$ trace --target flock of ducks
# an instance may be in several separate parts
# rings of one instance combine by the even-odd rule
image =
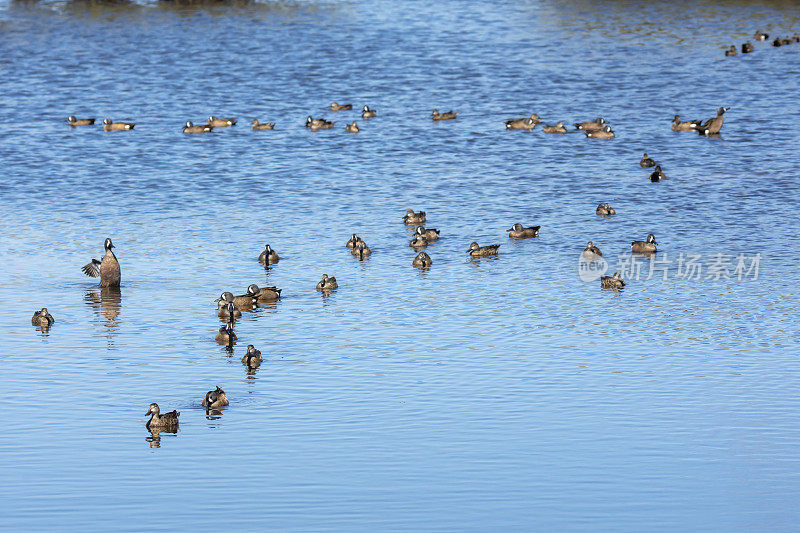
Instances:
[[[795,43],[800,43],[800,36],[798,33],[794,33],[791,37],[780,38],[776,37],[772,42],[772,47],[778,47],[788,45]],[[758,30],[754,34],[753,39],[762,42],[769,40],[769,35]],[[754,48],[753,44],[748,41],[741,45],[741,53],[745,54],[753,52]],[[735,45],[731,45],[725,52],[725,56],[729,57],[738,55],[737,49]]]

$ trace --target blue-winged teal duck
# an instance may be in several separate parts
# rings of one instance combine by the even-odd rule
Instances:
[[[251,128],[252,130],[261,131],[273,130],[275,126],[275,122],[260,123],[258,119],[253,119]]]
[[[792,35],[791,40],[792,42],[796,43],[800,43],[800,34],[799,34],[796,32]]]
[[[621,277],[620,273],[616,272],[613,276],[601,276],[600,280],[602,288],[608,288],[616,290],[623,288],[625,284]]]
[[[146,424],[146,428],[151,429],[155,428],[164,429],[178,429],[180,412],[174,410],[160,415],[160,410],[157,403],[151,403],[148,410],[145,414],[145,416],[152,415]]]
[[[431,116],[434,121],[449,120],[456,119],[458,113],[451,110],[447,112],[443,113],[439,113],[438,109],[433,109]]]
[[[371,109],[366,105],[362,108],[362,112],[361,114],[362,118],[367,119],[372,118],[377,116],[377,111],[373,109]]]
[[[83,126],[94,125],[96,118],[90,118],[78,119],[74,116],[69,116],[67,119],[68,124],[73,127],[78,126]]]
[[[607,139],[611,139],[615,137],[615,135],[610,126],[606,125],[601,129],[590,131],[585,131],[586,137],[591,138]]]
[[[509,119],[504,122],[506,129],[511,130],[524,129],[529,130],[533,130],[537,124],[539,124],[541,121],[540,117],[534,113],[529,117],[517,118]]]
[[[432,260],[428,254],[424,251],[420,251],[414,258],[412,261],[413,266],[422,267],[428,267],[432,265]]]
[[[741,50],[743,54],[749,53],[753,52],[754,48],[752,43],[748,42],[746,42],[741,45]]]
[[[198,133],[211,132],[214,128],[213,126],[206,124],[202,124],[194,125],[192,121],[187,121],[185,125],[181,130],[185,133]]]
[[[230,344],[237,340],[237,336],[233,330],[233,324],[231,316],[226,324],[220,327],[215,337],[216,341],[221,344]]]
[[[654,171],[650,174],[649,178],[651,182],[657,182],[662,180],[666,178],[666,177],[662,170],[660,165],[656,165]]]
[[[754,40],[759,41],[764,41],[768,40],[769,36],[768,34],[764,33],[759,30],[757,30],[753,36]]]
[[[358,126],[356,121],[354,121],[350,124],[346,124],[345,130],[349,132],[356,133],[360,131],[360,129]]]
[[[81,268],[85,275],[92,277],[100,277],[100,287],[118,287],[120,284],[120,266],[112,250],[114,246],[110,238],[106,238],[104,243],[105,253],[101,261],[94,259],[89,263]]]
[[[328,290],[332,290],[338,288],[338,284],[335,277],[330,277],[326,274],[323,273],[321,281],[317,284],[316,289],[325,291]]]
[[[615,214],[615,210],[611,207],[609,203],[599,203],[596,209],[596,214],[602,216],[609,216]]]
[[[255,305],[256,301],[254,294],[250,294],[249,290],[246,294],[235,296],[230,292],[226,290],[217,301],[219,302],[232,303],[239,309],[250,309]],[[225,304],[219,303],[217,304],[221,306]]]
[[[218,386],[217,386],[215,390],[209,391],[206,394],[202,402],[202,406],[209,408],[215,408],[229,405],[229,400],[224,391]]]
[[[135,123],[120,122],[114,122],[109,118],[105,118],[103,122],[104,126],[103,125],[104,130],[108,132],[113,131],[120,131],[131,130],[135,127]]]
[[[305,125],[308,128],[315,131],[321,129],[330,129],[334,127],[335,122],[331,122],[321,118],[315,119],[308,115]]]
[[[640,162],[640,167],[645,168],[652,167],[656,165],[656,161],[649,157],[645,151]]]
[[[440,230],[432,228],[425,228],[421,226],[416,228],[416,235],[422,235],[428,242],[432,242],[438,240],[440,234]]]
[[[255,283],[248,286],[247,293],[253,296],[254,299],[258,302],[270,301],[272,300],[279,299],[281,294],[282,290],[274,286],[260,288]]]
[[[588,259],[595,259],[602,256],[601,250],[591,241],[589,241],[586,246],[582,253],[583,256]]]
[[[428,245],[428,241],[424,235],[419,234],[415,233],[412,239],[409,243],[409,246],[416,249],[425,247]]]
[[[370,256],[372,252],[370,248],[366,244],[363,240],[355,245],[351,251],[352,255],[357,257],[360,259],[364,259]]]
[[[241,360],[242,363],[250,368],[255,368],[259,366],[263,360],[261,352],[257,350],[252,344],[247,346],[246,352],[243,356]]]
[[[43,308],[39,311],[35,311],[32,317],[31,321],[32,325],[37,326],[45,327],[46,328],[51,326],[55,321],[51,314],[48,312],[47,308]]]
[[[333,111],[337,111],[352,110],[352,104],[339,104],[336,102],[332,102],[330,106],[330,110]]]
[[[539,231],[541,227],[540,225],[529,227],[525,227],[520,223],[515,223],[511,228],[507,230],[510,238],[518,239],[531,238],[538,237]]]
[[[672,123],[671,130],[675,132],[692,131],[696,131],[699,126],[701,125],[702,121],[696,120],[682,121],[679,115],[675,115]]]
[[[412,209],[408,209],[404,217],[403,218],[403,222],[407,224],[418,224],[426,222],[426,212],[422,211],[415,213]]]
[[[589,131],[594,131],[601,130],[606,123],[604,119],[599,117],[593,121],[577,123],[573,124],[578,130]]]
[[[360,242],[364,241],[354,233],[351,238],[347,241],[346,246],[346,247],[351,249],[355,247],[354,246]]]
[[[500,245],[499,244],[495,245],[479,246],[477,242],[472,242],[469,248],[466,252],[470,254],[473,257],[481,257],[491,255],[498,254]]]
[[[266,244],[265,249],[259,256],[258,261],[266,265],[271,265],[277,263],[280,259],[278,254],[271,248],[269,244]]]
[[[731,108],[721,107],[717,111],[717,116],[707,120],[707,121],[698,127],[697,130],[701,135],[715,135],[719,133],[724,121],[724,113]]]
[[[776,37],[773,41],[772,44],[773,47],[779,47],[783,44],[781,39]]]
[[[727,57],[732,56],[736,56],[738,53],[736,49],[735,45],[731,45],[725,52],[725,56]]]
[[[233,118],[219,118],[215,116],[210,116],[207,121],[207,124],[217,128],[224,127],[229,127],[237,124],[237,119]]]
[[[657,243],[653,234],[649,234],[645,241],[633,241],[631,244],[631,251],[635,253],[653,253],[657,252]]]
[[[546,134],[564,134],[568,132],[563,122],[558,122],[555,126],[549,125],[545,125],[543,128],[543,132]]]
[[[218,304],[218,315],[220,318],[231,319],[235,319],[240,317],[243,315],[239,309],[238,310],[232,301],[220,300]]]

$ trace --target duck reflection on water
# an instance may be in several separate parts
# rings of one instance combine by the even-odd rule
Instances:
[[[85,303],[94,309],[106,328],[108,341],[110,346],[113,335],[117,333],[119,326],[118,318],[121,310],[121,292],[119,287],[102,287],[102,288],[88,290],[85,294],[84,299]]]

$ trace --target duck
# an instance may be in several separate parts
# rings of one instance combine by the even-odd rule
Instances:
[[[480,257],[498,254],[500,245],[499,244],[495,245],[479,246],[477,242],[472,242],[469,248],[466,252],[470,254],[473,257]]]
[[[415,233],[412,239],[409,243],[409,246],[416,249],[425,247],[428,245],[428,241],[424,235],[419,234]]]
[[[432,242],[438,240],[440,234],[440,230],[432,228],[425,228],[421,226],[418,226],[415,233],[424,237],[428,242]]]
[[[335,122],[331,122],[321,118],[315,119],[308,115],[305,125],[308,128],[314,131],[321,129],[330,129],[334,127]]]
[[[522,223],[515,223],[511,228],[507,230],[510,238],[517,239],[529,238],[538,237],[539,231],[541,226],[523,227]]]
[[[682,121],[680,116],[676,114],[673,119],[672,123],[671,130],[675,132],[690,131],[696,131],[701,124],[703,122],[698,120]]]
[[[206,124],[202,124],[194,125],[192,121],[187,121],[182,129],[183,133],[198,133],[211,132],[214,128],[213,126]]]
[[[41,327],[45,328],[49,328],[55,321],[51,314],[49,313],[47,308],[43,308],[39,311],[35,311],[32,317],[31,321],[32,325]]]
[[[545,125],[542,129],[545,134],[564,134],[568,132],[563,122],[558,122],[555,126],[549,125]]]
[[[746,42],[741,45],[741,52],[744,54],[753,52],[754,50],[753,44],[749,42]]]
[[[606,125],[601,129],[589,131],[585,131],[586,137],[591,138],[607,139],[611,139],[615,137],[615,135],[610,126]]]
[[[615,210],[611,207],[609,203],[599,203],[596,209],[596,214],[602,216],[609,216],[615,214]]]
[[[764,33],[759,30],[758,29],[755,33],[753,38],[757,41],[764,41],[768,40],[769,36],[768,34]]]
[[[332,290],[338,288],[338,284],[335,277],[330,277],[326,274],[323,274],[321,281],[317,284],[316,288],[323,291]]]
[[[506,120],[504,123],[507,130],[513,130],[520,129],[533,130],[537,124],[539,124],[541,121],[540,117],[534,113],[530,117],[516,118]]]
[[[377,111],[373,109],[370,109],[369,106],[365,105],[362,109],[361,117],[365,119],[367,119],[372,118],[377,116]]]
[[[645,152],[642,157],[640,161],[640,167],[645,168],[652,167],[656,165],[656,161],[649,157],[647,153]]]
[[[337,111],[352,110],[352,104],[339,104],[336,102],[332,102],[329,109],[332,111]]]
[[[624,287],[625,285],[624,281],[623,281],[619,272],[617,272],[612,276],[601,276],[600,280],[602,288],[608,288],[618,290]]]
[[[262,251],[258,258],[259,262],[260,262],[268,266],[277,263],[280,259],[278,254],[271,248],[269,244],[266,244],[264,251]]]
[[[72,115],[67,118],[67,122],[71,127],[94,125],[96,118],[87,118],[79,119]]]
[[[363,240],[361,240],[354,246],[351,252],[353,256],[355,256],[361,259],[365,259],[371,255],[371,250]]]
[[[697,130],[701,135],[709,136],[718,134],[723,125],[725,112],[731,108],[727,107],[720,107],[717,111],[717,116],[707,120],[707,121],[698,127]]]
[[[662,170],[660,165],[656,165],[654,171],[650,174],[649,178],[651,182],[657,182],[662,180],[666,178],[666,177]]]
[[[793,43],[794,41],[791,39],[787,37],[788,38],[782,38],[781,40],[781,44],[785,46],[785,45],[789,45]]]
[[[353,123],[347,124],[344,129],[348,132],[357,133],[361,130],[358,126],[356,121],[351,122]]]
[[[215,337],[216,341],[221,344],[231,344],[238,339],[233,329],[232,317],[229,317],[228,322],[224,325],[219,328],[218,332]]]
[[[174,410],[161,415],[159,407],[157,403],[151,403],[148,410],[145,414],[145,416],[152,415],[145,425],[147,429],[157,428],[162,429],[178,429],[180,412]]]
[[[351,249],[355,247],[354,246],[360,242],[364,242],[362,241],[364,240],[357,236],[357,234],[353,233],[351,238],[346,242],[346,247]]]
[[[229,405],[229,400],[224,391],[218,386],[216,386],[216,390],[208,391],[202,401],[202,406],[209,408],[215,408]]]
[[[449,120],[456,119],[458,113],[451,110],[445,113],[439,113],[438,109],[433,109],[431,116],[434,121]]]
[[[105,253],[102,260],[92,259],[90,263],[82,267],[83,273],[91,277],[100,277],[100,287],[119,287],[120,283],[120,266],[115,254],[111,251],[114,246],[110,238],[106,238],[104,242]]]
[[[420,251],[414,258],[412,261],[413,266],[420,267],[430,267],[432,264],[432,260],[430,256],[424,251]]]
[[[247,290],[247,294],[251,294],[256,302],[264,302],[279,299],[281,294],[282,290],[274,286],[260,288],[255,284],[250,284]]]
[[[247,346],[246,352],[243,356],[241,360],[242,364],[251,368],[256,368],[260,365],[263,360],[262,356],[260,351],[255,348],[254,345],[251,344]]]
[[[631,244],[631,251],[635,253],[653,253],[657,252],[657,243],[653,234],[649,234],[645,241],[633,241]]]
[[[260,123],[258,119],[253,119],[251,127],[252,130],[261,131],[273,130],[275,126],[275,122]]]
[[[573,124],[578,130],[589,131],[594,131],[601,130],[606,123],[604,119],[599,117],[593,121],[577,123]]]
[[[236,125],[238,119],[232,118],[219,118],[215,116],[210,116],[207,121],[207,124],[217,128],[222,127],[228,127]]]
[[[105,118],[103,122],[104,126],[103,125],[104,130],[108,132],[113,131],[118,131],[131,130],[135,127],[135,123],[120,122],[114,122],[109,118]]]
[[[242,316],[241,310],[237,309],[232,301],[228,301],[220,300],[218,307],[218,317],[231,320],[238,318]]]
[[[218,303],[219,306],[224,305],[229,302],[234,304],[237,309],[250,309],[255,305],[256,301],[253,294],[248,293],[238,296],[234,296],[230,291],[224,291],[217,301],[226,303]]]
[[[792,35],[791,40],[792,42],[796,43],[800,43],[800,34],[799,34],[796,32]]]
[[[426,220],[426,212],[422,211],[415,213],[412,209],[408,209],[405,214],[403,218],[403,222],[407,224],[415,224],[424,223]]]
[[[590,259],[595,259],[602,256],[601,250],[591,241],[589,241],[586,246],[582,253],[583,256]]]
[[[773,47],[778,47],[782,46],[783,43],[782,43],[781,39],[776,37],[773,41],[772,44]]]
[[[738,52],[737,51],[735,45],[731,45],[725,52],[725,56],[727,57],[732,56],[736,56]]]

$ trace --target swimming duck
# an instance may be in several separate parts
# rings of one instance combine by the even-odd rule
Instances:
[[[607,139],[611,139],[615,137],[615,135],[610,126],[606,125],[601,129],[589,131],[585,131],[586,137],[591,138]]]
[[[724,113],[731,108],[721,107],[717,110],[717,116],[708,120],[697,128],[697,131],[702,135],[706,135],[706,136],[718,134],[724,122]]]
[[[330,106],[330,110],[333,111],[337,111],[352,110],[352,104],[339,104],[336,102],[332,102]]]
[[[195,125],[191,121],[187,121],[185,125],[182,130],[185,133],[197,133],[208,132],[213,131],[214,127],[207,124],[203,124]]]
[[[145,413],[145,416],[152,415],[146,424],[146,428],[178,429],[180,412],[174,410],[161,415],[159,407],[157,403],[151,403],[148,412]]]
[[[596,209],[596,214],[602,216],[607,216],[615,214],[615,210],[611,207],[609,203],[599,203]]]
[[[440,230],[432,228],[425,228],[419,225],[416,229],[416,234],[424,237],[428,242],[432,242],[438,240],[440,234]]]
[[[353,256],[355,256],[360,259],[364,259],[372,254],[371,250],[366,244],[363,240],[356,243],[351,252]]]
[[[338,284],[335,277],[330,277],[329,278],[327,274],[323,274],[321,281],[317,284],[316,288],[323,291],[332,290],[338,288]]]
[[[219,302],[223,301],[226,303],[233,303],[237,309],[250,309],[255,305],[256,301],[255,297],[249,291],[243,295],[235,296],[230,291],[224,291],[217,301]],[[225,305],[221,303],[217,305]]]
[[[279,260],[279,255],[271,248],[269,244],[266,244],[265,249],[259,256],[258,261],[266,265],[271,265],[277,263]]]
[[[330,129],[334,127],[335,122],[331,122],[324,119],[315,119],[310,116],[308,116],[305,124],[307,128],[315,131],[321,129]]]
[[[545,125],[543,128],[543,132],[546,134],[566,134],[567,130],[563,122],[558,122],[555,126],[549,125]]]
[[[134,129],[135,123],[118,122],[114,122],[109,118],[105,118],[103,122],[104,126],[103,125],[104,130],[108,132],[113,131],[120,131],[129,130]]]
[[[792,35],[791,40],[792,42],[796,43],[800,43],[800,34],[799,34],[796,32]]]
[[[237,124],[237,119],[233,118],[219,118],[215,116],[210,116],[208,120],[207,119],[207,124],[217,128],[222,127],[229,127]]]
[[[263,360],[260,350],[257,350],[252,344],[247,346],[247,349],[241,360],[242,363],[250,368],[256,368],[260,365]]]
[[[423,210],[417,213],[410,209],[409,208],[403,218],[403,222],[407,224],[415,224],[424,223],[426,220],[426,214]]]
[[[582,253],[583,256],[589,259],[594,259],[602,256],[601,250],[597,247],[596,247],[592,241],[589,241],[586,246]]]
[[[578,130],[589,131],[594,131],[601,130],[606,123],[604,119],[599,117],[593,121],[577,123],[573,124]]]
[[[753,38],[758,41],[766,41],[769,37],[769,35],[758,30],[759,31],[756,31]]]
[[[651,182],[657,182],[662,180],[666,178],[666,177],[661,168],[660,165],[657,165],[654,170],[650,175],[649,178]]]
[[[365,104],[363,108],[361,114],[362,118],[367,119],[377,116],[377,111],[373,109],[371,109],[366,105]]]
[[[495,245],[479,246],[477,242],[472,242],[469,248],[466,252],[470,254],[473,257],[480,257],[497,254],[501,245]]]
[[[424,251],[420,251],[414,258],[412,261],[412,265],[419,267],[428,267],[432,265],[432,260],[428,254]]]
[[[675,115],[672,123],[671,130],[675,132],[690,131],[696,131],[701,124],[703,122],[698,120],[682,121],[679,115]]]
[[[104,244],[105,253],[102,260],[93,259],[90,263],[82,267],[82,271],[88,276],[93,277],[100,277],[100,287],[119,287],[120,283],[120,266],[114,254],[111,250],[114,246],[110,238],[106,238]]]
[[[231,320],[243,316],[240,310],[236,308],[232,301],[228,301],[220,300],[218,306],[218,317],[227,319]]]
[[[273,130],[275,126],[275,122],[260,123],[258,119],[253,119],[251,129],[253,130],[260,131]]]
[[[449,120],[456,119],[458,113],[451,110],[445,113],[439,113],[438,109],[433,109],[431,116],[434,121]]]
[[[518,239],[538,237],[538,234],[541,226],[523,227],[522,223],[516,223],[508,230],[510,238]]]
[[[416,249],[425,247],[428,245],[428,241],[424,235],[419,234],[415,233],[412,239],[409,243],[409,246]]]
[[[74,116],[70,115],[67,119],[68,124],[73,127],[77,126],[81,126],[94,125],[96,118],[90,118],[78,119]]]
[[[646,241],[633,241],[631,245],[631,251],[635,253],[653,253],[657,252],[657,243],[653,234],[648,234]]]
[[[364,241],[354,233],[351,238],[347,241],[346,246],[346,247],[351,249],[355,247],[354,246],[360,242]]]
[[[282,290],[274,286],[260,288],[255,283],[248,286],[247,294],[252,295],[256,302],[261,302],[279,299],[281,294]]]
[[[356,121],[354,121],[350,124],[346,124],[345,130],[349,132],[356,133],[360,131],[360,129],[358,126]]]
[[[202,406],[209,408],[215,408],[229,405],[229,401],[224,391],[218,386],[217,386],[215,390],[207,392],[202,402]]]
[[[752,43],[748,42],[746,42],[741,45],[741,50],[743,54],[749,53],[753,52],[754,48]]]
[[[530,117],[516,118],[507,120],[504,122],[506,129],[511,130],[522,129],[533,130],[537,124],[541,123],[540,117],[534,113]]]
[[[216,341],[221,344],[231,344],[238,339],[233,330],[233,318],[229,316],[228,322],[224,325],[219,328],[218,332],[215,337]]]
[[[602,288],[608,288],[616,290],[623,288],[625,284],[621,277],[620,273],[616,272],[613,276],[601,276],[600,280]]]
[[[782,43],[781,39],[776,37],[773,41],[771,46],[778,47],[782,46],[783,43]]]
[[[49,328],[55,321],[51,314],[48,312],[47,308],[43,308],[39,311],[35,311],[32,317],[31,321],[32,325],[41,327],[45,328]]]
[[[736,46],[732,45],[725,51],[725,55],[726,57],[731,56],[736,56],[737,54]]]
[[[645,151],[642,158],[639,163],[642,168],[646,168],[655,166],[656,164],[655,160],[654,160],[648,156],[646,152]]]

